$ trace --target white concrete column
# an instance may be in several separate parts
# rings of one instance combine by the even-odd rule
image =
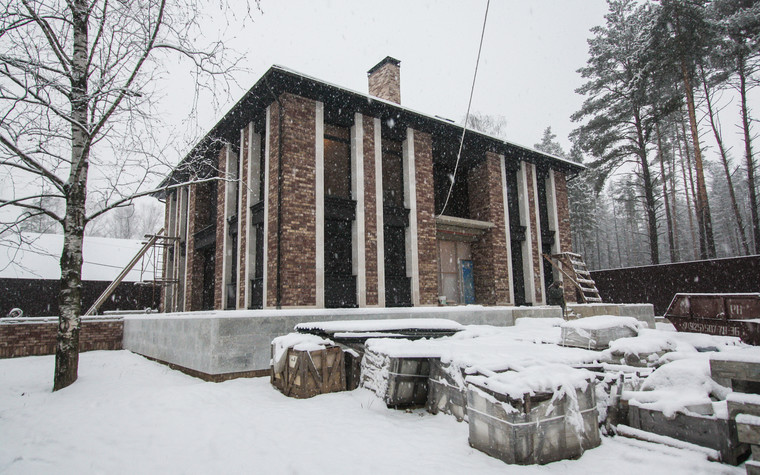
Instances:
[[[499,155],[502,196],[504,218],[505,236],[507,256],[509,298],[510,303],[514,305],[515,301],[514,292],[514,282],[512,258],[510,223],[506,174],[505,155]]]
[[[362,114],[354,113],[354,125],[351,129],[351,162],[352,184],[352,194],[356,202],[356,216],[352,228],[352,235],[353,273],[356,277],[357,303],[359,307],[366,307],[366,245],[365,222],[365,202],[364,195],[365,191],[364,178],[363,119]]]
[[[523,268],[523,273],[525,281],[525,292],[526,302],[536,303],[534,272],[532,262],[533,257],[532,232],[530,222],[527,174],[527,168],[531,166],[525,162],[520,162],[520,168],[518,174],[518,192],[520,212],[520,224],[526,228],[525,239],[522,244]]]
[[[268,308],[267,296],[268,292],[268,258],[269,222],[269,187],[270,173],[271,141],[271,136],[270,132],[271,124],[271,105],[266,108],[265,132],[264,185],[263,195],[264,203],[263,242],[263,276],[262,285],[263,289],[262,308]]]
[[[232,152],[231,144],[227,143],[225,146],[225,176],[221,184],[225,187],[224,200],[223,245],[222,254],[223,258],[222,267],[222,282],[220,287],[222,294],[222,310],[228,308],[229,304],[227,301],[227,285],[232,279],[232,239],[229,233],[229,225],[228,218],[231,217],[234,211],[234,202],[238,199],[237,184],[236,182],[238,169],[234,167],[237,156]],[[237,303],[239,300],[239,286],[236,286],[236,301],[234,307],[237,308]]]
[[[539,270],[539,284],[542,290],[540,294],[542,299],[536,299],[535,303],[541,305],[545,304],[545,291],[543,283],[544,283],[544,269],[541,245],[541,238],[542,234],[540,214],[540,209],[538,195],[538,171],[535,165],[531,164],[533,183],[533,202],[535,205],[535,215],[536,225],[537,241],[539,244],[538,252]],[[535,286],[535,281],[533,281],[531,286]],[[539,293],[534,290],[534,296]]]
[[[556,187],[554,170],[550,169],[548,174],[546,187],[547,193],[547,204],[550,229],[554,231],[554,241],[552,245],[552,253],[556,254],[561,252],[560,243],[560,236],[558,216]],[[556,272],[554,278],[562,281],[562,273]],[[553,267],[551,272],[554,272]]]
[[[378,300],[378,307],[385,307],[385,284],[384,261],[384,225],[383,202],[383,182],[381,120],[379,118],[375,118],[373,127],[374,135],[375,183],[376,212],[377,260]]]
[[[418,233],[416,194],[416,177],[415,166],[414,133],[413,129],[407,127],[407,136],[402,145],[402,160],[404,187],[404,201],[405,205],[409,210],[409,225],[406,230],[406,257],[407,277],[411,277],[411,284],[412,306],[419,306],[420,302],[419,279],[419,270]]]
[[[315,195],[316,199],[315,220],[315,227],[316,235],[315,239],[316,247],[315,261],[316,271],[316,308],[324,308],[325,304],[325,286],[324,237],[325,218],[324,213],[324,103],[316,101],[316,130],[315,135],[316,165],[316,172]]]

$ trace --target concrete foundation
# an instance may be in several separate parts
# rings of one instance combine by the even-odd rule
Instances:
[[[242,376],[268,376],[270,369],[270,348],[273,338],[292,332],[298,323],[318,321],[417,318],[445,318],[464,324],[512,326],[517,318],[562,317],[560,307],[509,307],[468,305],[468,306],[398,308],[250,310],[196,312],[128,315],[124,316],[123,348],[172,366],[195,376],[216,381]],[[614,310],[618,314],[623,315],[620,310]]]

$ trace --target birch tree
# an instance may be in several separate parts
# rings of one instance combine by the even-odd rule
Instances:
[[[60,390],[77,380],[81,303],[82,247],[86,224],[111,209],[127,204],[151,182],[151,173],[161,173],[148,149],[154,111],[150,108],[156,91],[155,79],[165,73],[162,64],[173,55],[189,63],[197,87],[225,85],[235,64],[221,41],[200,44],[202,0],[139,0],[123,1],[101,0],[0,0],[0,151],[0,172],[12,178],[14,186],[0,195],[0,208],[18,210],[16,222],[43,214],[61,225],[64,237],[60,264],[61,270],[60,311],[53,390]],[[98,192],[97,207],[88,207],[88,196]],[[53,200],[58,206],[42,205]]]

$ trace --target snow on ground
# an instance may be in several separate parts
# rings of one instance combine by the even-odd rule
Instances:
[[[543,466],[510,466],[468,446],[468,425],[443,414],[434,416],[420,410],[406,412],[387,409],[372,393],[363,389],[300,400],[285,397],[270,386],[267,378],[240,379],[218,384],[203,382],[126,351],[97,351],[80,355],[80,379],[72,386],[51,394],[54,357],[44,356],[0,360],[0,473],[16,474],[41,473],[153,473],[380,474],[412,473],[419,474],[509,473],[534,474],[555,473],[580,474],[744,474],[745,469],[706,461],[705,454],[621,437],[603,439],[601,447],[586,452],[579,460],[557,462]]]

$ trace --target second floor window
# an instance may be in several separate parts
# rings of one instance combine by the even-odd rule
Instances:
[[[386,139],[382,139],[382,169],[383,191],[383,201],[384,205],[400,207],[404,207],[403,176],[402,147],[401,142]]]
[[[324,175],[325,195],[347,199],[351,199],[351,152],[350,129],[346,127],[342,127],[326,124],[324,135]]]

